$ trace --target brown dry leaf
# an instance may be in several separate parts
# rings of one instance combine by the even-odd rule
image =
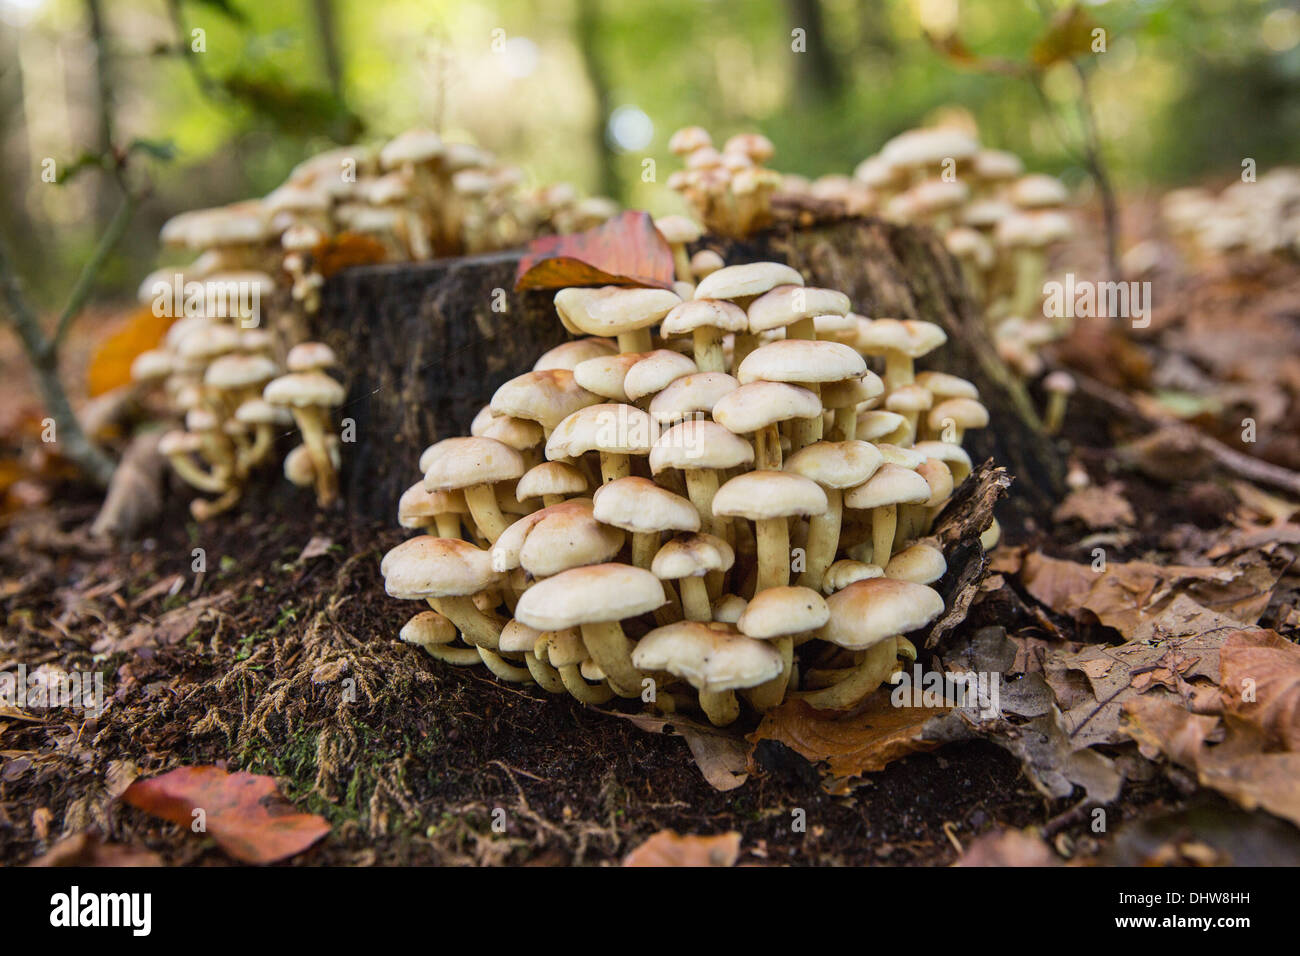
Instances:
[[[1049,845],[1040,837],[1030,831],[1007,829],[983,834],[970,844],[953,866],[966,868],[973,867],[1036,867],[1060,865],[1060,861]]]
[[[87,394],[93,398],[132,383],[131,366],[137,356],[144,352],[157,347],[173,321],[172,317],[155,315],[152,308],[146,305],[136,309],[122,327],[102,341],[92,355],[87,370]]]
[[[312,263],[316,271],[326,279],[345,268],[383,263],[387,258],[387,252],[382,242],[372,237],[363,234],[345,231],[336,236],[323,239],[312,251]]]
[[[224,851],[240,861],[251,863],[271,863],[296,855],[318,841],[330,831],[330,824],[320,816],[299,813],[279,795],[273,778],[244,772],[231,773],[214,766],[179,767],[160,776],[133,783],[123,794],[122,801],[145,812],[189,829],[197,819],[195,811],[202,810],[206,831]]]
[[[725,730],[678,715],[666,717],[653,714],[629,714],[616,711],[598,710],[602,714],[627,720],[639,729],[651,733],[673,733],[683,737],[704,779],[717,790],[725,792],[743,785],[748,778],[748,762],[749,748],[743,739]]]
[[[313,535],[304,547],[297,560],[301,563],[327,555],[334,543],[330,537],[322,535]]]
[[[845,716],[815,710],[802,700],[791,698],[765,714],[759,726],[747,739],[755,745],[764,740],[774,740],[790,748],[811,762],[826,764],[822,787],[832,794],[848,793],[853,781],[865,773],[881,771],[889,763],[911,754],[935,749],[939,742],[925,738],[924,729],[928,722],[950,712],[950,708],[894,707],[888,688],[872,694],[861,711]]]
[[[135,650],[147,644],[162,645],[175,643],[190,634],[206,615],[216,612],[235,597],[234,592],[229,590],[193,600],[184,606],[168,611],[153,621],[141,620],[120,640],[107,639],[96,642],[93,648],[97,653],[111,651]]]
[[[1102,486],[1090,486],[1071,492],[1055,511],[1053,517],[1058,523],[1076,519],[1092,530],[1103,530],[1136,525],[1136,517],[1131,505],[1120,491],[1121,485],[1117,482]]]
[[[124,538],[131,537],[150,524],[161,514],[163,503],[162,492],[166,460],[157,450],[162,433],[159,429],[137,435],[128,447],[112,476],[104,501],[91,527],[91,534],[96,537]]]
[[[740,855],[741,835],[733,831],[713,836],[680,835],[674,831],[665,829],[658,832],[627,854],[621,865],[629,867],[730,867],[735,865]]]
[[[1224,643],[1221,652],[1223,703],[1224,710],[1259,728],[1265,736],[1268,746],[1300,753],[1300,647],[1269,629],[1233,632]]]
[[[93,831],[84,831],[63,839],[42,856],[28,864],[33,867],[120,867],[163,866],[163,859],[157,854],[148,850],[103,841],[101,835]]]
[[[531,242],[526,253],[521,257],[516,276],[516,290],[537,289],[557,289],[574,286],[645,286],[671,289],[674,276],[672,251],[647,213],[629,210],[599,226],[581,233],[542,237]]]

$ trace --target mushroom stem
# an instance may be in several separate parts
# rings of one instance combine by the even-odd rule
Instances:
[[[693,273],[685,243],[670,243],[673,255],[675,276],[678,281],[693,282]]]
[[[479,645],[477,650],[484,663],[492,673],[504,681],[516,683],[532,683],[533,679],[529,669],[516,667],[510,664],[494,650]]]
[[[435,515],[435,524],[438,538],[459,539],[461,535],[461,531],[459,518],[454,513],[444,513]]]
[[[643,674],[631,663],[630,643],[626,637],[620,624],[616,622],[585,622],[580,626],[584,644],[592,658],[605,674],[612,689],[620,696],[628,698],[640,697]]]
[[[573,697],[583,703],[596,706],[602,705],[608,702],[614,695],[613,691],[603,683],[593,684],[588,684],[581,674],[580,666],[576,664],[570,664],[559,667],[559,673],[563,685]]]
[[[205,471],[197,465],[185,454],[168,455],[168,459],[176,473],[188,484],[202,491],[218,494],[227,491],[227,484],[212,474]]]
[[[1044,432],[1049,435],[1054,435],[1059,432],[1063,424],[1067,407],[1068,397],[1067,392],[1054,390],[1049,393],[1044,419]]]
[[[892,391],[904,385],[912,384],[914,380],[914,366],[913,359],[905,353],[897,350],[888,350],[885,354],[886,365],[884,379],[885,386],[888,391]]]
[[[199,498],[193,499],[190,503],[190,510],[193,517],[199,521],[206,521],[228,510],[236,504],[241,497],[242,489],[241,485],[234,485],[226,490],[220,497],[210,501]]]
[[[564,496],[559,494],[553,494],[549,495],[543,495],[543,507],[550,507],[561,503],[566,500]]]
[[[787,519],[783,517],[756,520],[757,551],[758,566],[756,586],[756,593],[769,588],[787,586],[789,582],[790,565],[789,558],[789,532]]]
[[[702,526],[701,531],[725,538],[726,519],[713,515],[712,503],[719,486],[717,472],[706,469],[685,469],[685,478],[688,497],[700,516]]]
[[[327,445],[323,411],[315,406],[293,406],[292,413],[303,437],[303,441],[314,468],[315,485],[318,507],[325,508],[332,506],[338,495],[337,478]]]
[[[852,441],[856,438],[857,406],[847,406],[835,410],[829,441]]]
[[[709,326],[700,326],[692,332],[695,362],[700,372],[726,372],[726,365],[722,330]]]
[[[825,487],[828,507],[825,513],[813,516],[810,520],[806,545],[805,568],[799,579],[799,585],[819,591],[826,571],[834,561],[838,546],[842,520],[842,490]]]
[[[630,459],[628,455],[610,452],[600,451],[599,454],[602,483],[607,484],[618,479],[631,475]]]
[[[778,676],[756,687],[750,692],[749,699],[753,706],[762,713],[779,705],[785,697],[786,689],[790,679],[793,662],[793,636],[783,636],[772,640],[771,645],[780,654],[782,661],[782,671]]]
[[[1013,304],[1014,314],[1027,316],[1036,311],[1043,294],[1043,278],[1045,271],[1045,257],[1041,249],[1031,247],[1017,249],[1014,257],[1015,279],[1015,290],[1013,296]]]
[[[642,353],[651,351],[653,347],[651,333],[648,327],[617,334],[617,342],[620,353]]]
[[[759,340],[757,334],[746,332],[736,332],[734,338],[732,368],[738,368],[745,358],[759,346]]]
[[[893,542],[897,529],[897,506],[893,504],[879,506],[872,509],[872,534],[873,562],[882,568],[887,565],[892,553]]]
[[[822,415],[820,413],[809,418],[800,418],[792,420],[790,424],[791,454],[818,440],[822,437],[823,425]],[[811,391],[820,398],[820,383],[803,383],[803,387]]]
[[[470,596],[451,596],[435,599],[430,599],[428,603],[456,625],[467,643],[490,649],[497,649],[503,622],[479,610]]]
[[[896,664],[896,638],[888,638],[866,649],[861,661],[842,679],[828,687],[815,691],[798,694],[800,698],[813,707],[819,709],[843,710],[851,707],[878,687],[893,674]]]
[[[739,705],[734,692],[730,690],[718,692],[699,690],[699,700],[701,708],[712,724],[716,726],[725,726],[734,722],[740,715]]]
[[[755,462],[754,466],[756,470],[780,470],[782,466],[782,455],[778,425],[774,423],[765,426],[756,431],[754,440],[755,450]]]
[[[813,317],[806,317],[800,319],[786,327],[786,339],[816,340],[815,323]]]
[[[241,464],[244,470],[248,470],[264,461],[272,449],[274,435],[271,425],[263,423],[256,426],[253,442],[247,448],[245,455]]]
[[[426,645],[423,649],[436,660],[458,666],[478,664],[482,661],[477,647],[461,647],[449,645]]]
[[[683,612],[686,620],[702,622],[709,622],[712,618],[712,610],[709,598],[707,586],[703,577],[690,576],[680,579],[680,586],[682,598]]]
[[[525,652],[525,661],[528,669],[536,683],[549,693],[557,694],[565,692],[565,685],[558,671],[549,664],[536,656],[532,651]]]
[[[493,487],[488,484],[469,486],[464,491],[465,499],[480,533],[489,543],[494,544],[499,537],[509,525],[502,512]]]
[[[632,536],[632,562],[635,567],[649,570],[659,546],[659,532],[634,532]]]

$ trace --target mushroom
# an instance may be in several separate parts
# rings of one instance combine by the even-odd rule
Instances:
[[[292,416],[283,409],[273,405],[259,397],[246,400],[236,409],[234,418],[238,422],[254,429],[254,437],[252,445],[248,448],[239,464],[239,471],[244,472],[265,460],[271,452],[274,439],[274,431],[276,427],[286,427],[292,424]]]
[[[663,337],[691,334],[695,361],[699,371],[721,373],[727,371],[722,337],[727,333],[744,333],[749,326],[745,311],[733,303],[722,299],[695,298],[675,306],[664,318],[660,330]]]
[[[560,368],[554,368],[525,373],[506,382],[494,393],[490,407],[494,413],[534,421],[541,425],[545,436],[549,438],[556,426],[566,417],[582,408],[599,403],[599,397],[578,385],[571,370]]]
[[[291,372],[266,384],[262,398],[274,405],[284,405],[289,407],[301,433],[315,472],[315,483],[318,505],[323,508],[331,506],[338,497],[337,474],[326,444],[329,409],[342,404],[345,394],[341,384],[321,371]]]
[[[493,650],[498,646],[503,621],[478,609],[472,597],[499,584],[499,574],[493,570],[490,553],[464,541],[421,535],[409,539],[387,552],[380,563],[386,591],[392,597],[410,600],[425,600],[436,610],[455,624],[467,643]]]
[[[820,418],[822,406],[816,394],[804,388],[779,382],[755,381],[739,387],[722,396],[714,405],[713,414],[714,420],[735,434],[754,434],[755,466],[760,469],[774,470],[781,468],[782,454],[778,424],[794,419]]]
[[[593,498],[595,519],[603,523],[632,533],[632,560],[636,567],[649,569],[659,546],[660,535],[666,531],[699,531],[702,517],[692,502],[660,487],[648,479],[630,476],[615,480],[597,489]]]
[[[703,230],[699,224],[684,216],[671,215],[654,219],[654,226],[671,248],[674,259],[676,276],[680,280],[691,281],[693,276],[690,260],[686,247],[700,238],[703,234]]]
[[[605,704],[614,694],[601,677],[601,683],[588,684],[582,673],[582,666],[590,662],[590,657],[577,630],[569,629],[543,632],[534,646],[534,654],[540,660],[544,656],[550,666],[557,670],[564,687],[574,697],[584,703],[597,706]]]
[[[547,461],[533,467],[520,478],[515,490],[516,499],[522,501],[541,496],[544,506],[551,506],[562,502],[567,496],[580,495],[589,490],[589,484],[586,477],[580,470],[565,462],[557,461]]]
[[[885,363],[884,383],[889,391],[914,381],[914,361],[946,342],[946,333],[936,324],[914,320],[900,320],[889,318],[880,318],[859,324],[857,349],[865,355],[884,355]]]
[[[795,638],[820,629],[829,620],[829,611],[825,601],[815,590],[800,586],[786,586],[757,591],[736,623],[737,630],[749,637],[769,641],[781,656],[782,672],[770,681],[753,689],[749,698],[757,710],[763,712],[776,706],[783,700],[792,668]]]
[[[184,481],[197,489],[219,495],[228,489],[225,480],[200,468],[190,457],[202,450],[203,444],[202,440],[198,435],[181,430],[170,430],[159,439],[158,452],[166,457],[175,471]]]
[[[736,476],[720,487],[712,502],[715,515],[746,518],[755,522],[757,543],[757,590],[788,585],[790,571],[789,528],[786,518],[822,514],[828,509],[826,494],[815,482],[798,475],[776,471],[754,471]]]
[[[907,422],[907,434],[900,443],[908,447],[916,440],[918,421],[921,413],[930,409],[934,401],[933,396],[929,391],[914,383],[900,386],[890,391],[885,400],[885,408],[889,411],[901,414]]]
[[[507,525],[493,487],[498,482],[516,480],[524,474],[525,464],[519,452],[494,439],[477,437],[447,439],[444,444],[444,450],[427,468],[424,478],[424,488],[431,492],[463,491],[468,506],[480,533],[491,543],[495,542]]]
[[[834,562],[826,571],[822,580],[822,591],[828,595],[840,590],[855,582],[884,576],[884,570],[877,565],[850,559],[842,559]]]
[[[744,310],[756,298],[781,285],[804,286],[803,277],[794,269],[784,264],[771,262],[757,262],[724,267],[717,270],[701,280],[695,291],[695,300],[714,299],[728,300]],[[757,344],[757,334],[749,330],[736,330],[735,361],[737,365]],[[702,370],[717,370],[700,365]]]
[[[950,441],[954,444],[960,445],[967,429],[987,427],[989,420],[987,409],[976,400],[967,398],[952,398],[933,406],[928,413],[927,423],[932,431],[940,435],[943,441]]]
[[[567,689],[557,670],[537,656],[535,650],[543,634],[517,620],[510,620],[502,629],[498,650],[501,654],[522,655],[527,669],[522,673],[502,659],[502,664],[511,671],[513,682],[522,683],[525,676],[529,677],[549,693],[562,693]]]
[[[1047,434],[1053,435],[1059,432],[1064,421],[1069,396],[1075,391],[1076,385],[1074,377],[1067,372],[1058,369],[1048,374],[1043,381],[1043,388],[1048,394],[1048,401],[1044,419],[1044,429]]]
[[[577,458],[591,450],[599,453],[603,484],[630,475],[629,455],[648,455],[657,436],[657,427],[646,412],[632,405],[620,404],[588,405],[566,417],[549,436],[546,445],[546,457],[551,460],[563,458]]]
[[[624,697],[640,697],[643,675],[633,664],[628,640],[619,622],[656,609],[665,602],[664,590],[659,580],[650,571],[616,563],[570,569],[537,583],[520,597],[515,612],[516,619],[541,631],[580,627],[587,651],[604,672],[613,691]]]
[[[620,352],[647,352],[652,346],[650,327],[660,322],[681,300],[675,293],[664,289],[606,286],[599,288],[568,288],[558,291],[554,300],[558,315],[567,329],[574,334],[617,336]]]
[[[617,343],[610,339],[598,337],[587,337],[563,343],[543,353],[534,364],[534,371],[545,371],[555,369],[573,370],[577,364],[588,359],[617,354],[618,350]]]
[[[702,533],[675,537],[663,545],[654,556],[650,569],[661,581],[678,580],[682,595],[682,612],[687,620],[707,621],[714,617],[704,579],[707,574],[727,572],[735,562],[735,552],[726,541],[712,534]]]
[[[720,622],[734,624],[738,621],[747,606],[745,599],[734,593],[722,596],[713,603],[712,612],[713,610],[712,620]]]
[[[889,561],[897,528],[897,505],[902,504],[917,504],[925,502],[930,496],[930,487],[924,478],[915,471],[899,465],[887,463],[879,468],[869,480],[845,493],[843,500],[845,507],[871,510],[872,538],[872,561],[882,567]]]
[[[857,438],[858,409],[868,403],[873,403],[884,395],[884,385],[879,376],[869,370],[861,377],[826,383],[820,386],[820,398],[825,409],[833,412],[830,430],[826,437],[833,441],[849,441]]]
[[[711,249],[701,249],[691,257],[690,265],[693,281],[697,282],[706,276],[725,266],[725,261],[720,254]]]
[[[679,377],[656,394],[649,404],[649,413],[658,426],[667,426],[702,414],[711,414],[714,407],[722,396],[737,388],[739,384],[733,377],[723,372],[700,372]]]
[[[633,661],[642,669],[666,671],[684,679],[698,690],[701,708],[714,726],[725,726],[735,721],[740,714],[734,690],[758,686],[776,677],[781,671],[780,654],[766,643],[737,633],[727,624],[682,621],[650,631],[639,643],[633,653]]]
[[[457,627],[447,618],[434,610],[427,610],[412,617],[400,630],[399,637],[403,642],[417,645],[437,660],[459,666],[478,664],[481,660],[477,648],[472,646],[453,646],[458,636]]]
[[[763,345],[746,356],[737,368],[736,377],[742,386],[760,381],[800,385],[817,395],[821,383],[846,381],[863,377],[867,370],[864,359],[856,350],[840,343],[802,339],[787,339]],[[792,450],[796,451],[821,437],[822,425],[820,400],[818,396],[818,414],[792,423],[790,435]]]
[[[698,371],[696,363],[686,356],[668,349],[660,349],[645,354],[629,369],[623,383],[629,402],[637,403],[659,392],[676,380]]]
[[[729,469],[747,466],[755,460],[753,450],[748,443],[717,423],[700,419],[691,419],[673,426],[660,435],[651,450],[649,460],[651,471],[656,476],[667,469],[679,469],[684,473],[688,495],[700,518],[705,531],[727,539],[726,522],[714,514],[713,501],[719,486],[719,474]]]
[[[817,634],[821,639],[861,654],[861,659],[842,679],[828,687],[797,695],[814,708],[840,710],[852,707],[889,677],[896,665],[898,638],[930,623],[944,611],[944,602],[937,592],[923,585],[884,577],[855,581],[826,599],[830,618]]]
[[[954,486],[959,486],[970,473],[972,469],[972,463],[968,453],[958,444],[940,441],[926,441],[915,444],[912,450],[929,458],[944,462],[950,470]]]
[[[423,529],[444,539],[455,539],[461,537],[460,516],[470,512],[461,492],[428,492],[422,480],[409,487],[400,497],[398,507],[399,524],[403,527]]]
[[[947,570],[947,563],[941,550],[932,544],[925,542],[918,542],[892,556],[884,570],[886,577],[928,586],[943,577]]]
[[[806,545],[805,568],[798,581],[801,585],[811,588],[820,586],[824,575],[836,558],[840,535],[843,490],[862,485],[883,465],[882,455],[876,447],[864,441],[820,442],[807,446],[790,457],[784,464],[784,470],[817,482],[826,493],[827,507],[824,513],[814,515],[810,520]]]

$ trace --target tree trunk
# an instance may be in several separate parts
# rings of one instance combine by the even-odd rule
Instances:
[[[518,252],[406,265],[360,268],[335,275],[326,285],[319,321],[321,337],[344,356],[350,397],[339,415],[356,422],[356,443],[343,446],[343,495],[358,516],[393,519],[398,495],[418,478],[417,458],[432,441],[467,432],[471,418],[503,381],[530,369],[538,354],[566,339],[548,293],[512,291]],[[968,432],[964,443],[977,463],[991,456],[1015,476],[1010,505],[1023,517],[1046,514],[1060,489],[1064,468],[1058,448],[1042,434],[1025,390],[996,357],[977,313],[962,287],[959,268],[931,231],[866,219],[848,219],[801,228],[783,224],[741,243],[713,238],[702,244],[717,249],[730,264],[768,258],[788,262],[806,277],[808,284],[842,290],[864,316],[924,319],[942,325],[950,340],[918,366],[952,372],[974,381],[991,415],[990,428]]]

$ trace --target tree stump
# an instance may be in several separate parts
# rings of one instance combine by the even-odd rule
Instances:
[[[348,399],[338,416],[355,422],[355,442],[343,445],[342,491],[350,511],[358,517],[394,520],[397,498],[416,478],[420,451],[438,439],[467,433],[470,420],[505,380],[530,369],[538,354],[568,338],[556,316],[549,293],[513,291],[519,251],[480,256],[346,270],[326,282],[316,333],[343,357]],[[923,319],[943,326],[950,342],[917,365],[959,375],[975,382],[990,413],[990,428],[967,433],[965,444],[976,462],[991,457],[1016,477],[1009,504],[1024,516],[1046,514],[1060,488],[1064,470],[1059,449],[1043,435],[1024,388],[997,358],[979,315],[964,289],[959,268],[932,231],[871,219],[847,218],[805,226],[784,223],[742,242],[709,237],[699,245],[717,250],[729,264],[766,259],[785,261],[804,275],[808,284],[840,290],[849,296],[856,311],[869,316]]]

